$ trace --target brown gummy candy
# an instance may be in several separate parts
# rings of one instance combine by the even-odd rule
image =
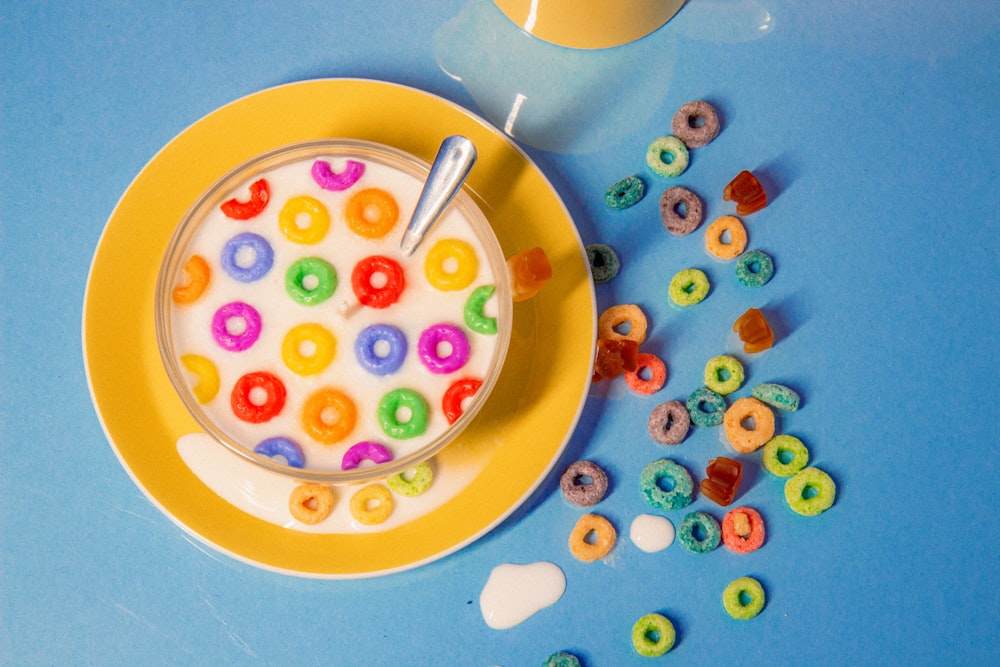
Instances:
[[[743,348],[745,353],[757,353],[771,348],[774,343],[774,334],[762,312],[755,308],[750,308],[736,320],[733,326],[733,331],[737,333],[740,339],[744,343]]]
[[[638,367],[638,343],[633,340],[625,339],[615,339],[599,338],[597,342],[597,351],[594,366],[594,381],[614,378],[627,372],[635,372]]]
[[[553,274],[552,267],[544,250],[538,246],[512,256],[507,261],[512,287],[512,300],[516,302],[525,300],[535,296],[547,280],[551,278]]]
[[[766,192],[758,180],[750,171],[743,170],[723,189],[723,199],[727,201],[735,201],[737,205],[737,214],[742,215],[749,215],[766,207],[768,202]]]
[[[701,481],[700,490],[702,494],[722,506],[728,506],[735,499],[738,488],[742,478],[742,466],[738,461],[724,457],[719,457],[710,461],[706,470],[707,477]]]

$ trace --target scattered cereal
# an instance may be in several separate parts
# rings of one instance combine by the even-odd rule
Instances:
[[[724,590],[722,597],[724,608],[734,619],[743,620],[748,620],[759,614],[765,603],[765,594],[760,582],[751,577],[741,577],[731,582]],[[744,602],[744,597],[749,600]]]
[[[637,357],[636,369],[625,373],[625,380],[628,387],[632,390],[641,394],[650,395],[660,390],[666,382],[668,373],[665,363],[658,357],[650,353],[640,353]],[[643,379],[642,374],[645,369],[650,375],[649,379]]]
[[[703,427],[712,427],[722,424],[726,406],[724,396],[706,387],[702,386],[691,393],[686,402],[686,407],[693,423]]]
[[[836,485],[830,476],[824,471],[815,467],[807,467],[797,473],[786,481],[784,491],[785,498],[790,508],[797,513],[804,516],[815,516],[830,508],[834,504],[836,493]]]
[[[678,186],[667,188],[662,194],[659,203],[662,221],[665,228],[673,235],[680,236],[692,233],[701,223],[703,219],[703,204],[700,198],[694,192],[687,188]]]
[[[667,510],[680,509],[690,504],[693,498],[694,484],[689,472],[681,465],[670,459],[658,459],[645,466],[640,475],[640,490],[647,503],[652,507]],[[670,489],[663,486],[664,481],[668,482]]]
[[[618,257],[614,250],[608,245],[599,243],[586,245],[586,250],[594,282],[598,284],[606,283],[616,277],[620,270],[620,262]]]
[[[762,517],[755,509],[748,507],[739,507],[731,510],[724,516],[722,524],[722,541],[727,548],[737,553],[749,553],[761,547],[765,538],[765,525]]]
[[[800,397],[795,391],[788,387],[783,385],[772,383],[763,383],[755,386],[751,391],[752,396],[778,409],[788,411],[795,411],[799,408],[800,402]]]
[[[388,488],[380,484],[371,484],[361,488],[352,496],[349,505],[352,516],[362,524],[371,525],[382,523],[392,514],[394,507],[394,501]]]
[[[745,378],[744,368],[742,364],[736,357],[729,355],[719,355],[709,360],[706,364],[703,377],[705,386],[712,391],[724,396],[734,392],[740,388]]]
[[[738,256],[746,247],[748,240],[746,229],[740,220],[734,216],[722,216],[717,219],[707,228],[705,237],[706,249],[709,253],[719,259],[730,260]],[[722,240],[728,236],[727,240]]]
[[[630,339],[640,345],[645,341],[647,329],[647,319],[642,310],[636,304],[624,304],[609,307],[600,314],[598,321],[598,337],[606,339]],[[628,331],[623,333],[617,330],[627,324]]]
[[[737,280],[743,285],[749,287],[761,287],[771,280],[774,273],[774,267],[772,257],[760,250],[751,250],[741,255],[737,260],[735,269]]]
[[[687,551],[697,554],[707,553],[717,548],[721,540],[721,531],[718,521],[710,514],[698,511],[690,513],[684,517],[677,531],[678,540]]]
[[[304,524],[313,525],[322,521],[330,515],[334,502],[333,492],[329,486],[314,484],[303,484],[294,488],[289,499],[289,509],[292,517]]]
[[[406,497],[415,497],[425,492],[430,487],[433,480],[433,471],[429,462],[425,461],[418,464],[410,470],[398,473],[387,478],[386,483],[393,492]]]
[[[669,284],[668,293],[672,301],[676,304],[683,307],[694,305],[700,302],[708,295],[710,284],[706,274],[698,269],[690,268],[679,271],[672,279]]]
[[[724,426],[726,438],[731,446],[739,452],[744,453],[750,453],[760,448],[774,435],[775,425],[774,413],[766,405],[751,397],[743,397],[734,402],[727,410],[724,416]]]
[[[686,103],[679,108],[672,118],[672,133],[684,142],[688,148],[695,148],[705,146],[716,138],[720,130],[720,123],[716,110],[707,102],[700,100]]]
[[[590,461],[579,460],[569,465],[564,471],[559,480],[560,489],[565,499],[574,505],[585,507],[597,504],[604,498],[608,488],[608,479],[604,470],[598,465]]]
[[[809,453],[807,448],[799,438],[785,434],[773,436],[765,445],[762,451],[762,463],[766,470],[779,477],[789,477],[797,473],[807,465],[809,458]]]
[[[623,210],[632,206],[642,199],[645,193],[645,183],[637,176],[633,175],[624,178],[616,182],[606,191],[604,199],[607,206],[615,210]]]
[[[656,174],[663,177],[671,178],[679,176],[687,169],[689,162],[689,152],[684,142],[674,136],[665,136],[655,139],[649,146],[646,153],[646,162],[650,169]]]
[[[657,442],[664,445],[678,445],[685,439],[690,428],[691,419],[685,405],[675,400],[662,403],[655,407],[650,413],[647,424],[648,434]]]
[[[563,651],[559,651],[549,656],[543,664],[542,667],[581,667],[581,664],[578,658],[574,655]]]
[[[585,514],[579,519],[569,537],[569,547],[572,554],[581,561],[592,562],[605,557],[612,549],[616,541],[616,531],[614,527],[605,517],[595,514]]]
[[[663,655],[672,649],[676,640],[676,631],[671,621],[663,615],[656,613],[650,613],[639,618],[633,626],[632,635],[633,647],[638,654],[644,657],[657,657]]]

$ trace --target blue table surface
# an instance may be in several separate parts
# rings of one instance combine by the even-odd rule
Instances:
[[[557,649],[575,653],[585,665],[647,664],[631,650],[631,623],[649,611],[665,613],[678,627],[678,642],[663,664],[989,664],[1000,647],[1000,581],[993,540],[1000,532],[997,508],[1000,221],[1000,12],[989,0],[941,3],[775,0],[693,0],[666,26],[637,43],[605,51],[580,53],[524,37],[485,0],[165,3],[12,1],[0,10],[0,637],[0,663],[7,665],[336,664],[539,665]],[[319,77],[364,77],[406,84],[456,102],[511,132],[563,197],[585,243],[608,242],[622,258],[622,274],[596,289],[599,310],[616,303],[640,303],[651,319],[650,343],[667,360],[672,376],[661,394],[641,398],[612,383],[595,384],[560,465],[581,457],[600,461],[612,476],[612,491],[598,509],[618,526],[622,538],[609,560],[585,565],[571,557],[564,540],[580,511],[563,500],[552,477],[501,527],[453,555],[411,571],[361,581],[316,581],[267,572],[212,552],[161,515],[129,479],[104,436],[88,393],[80,339],[83,296],[91,259],[108,216],[136,174],[174,135],[222,104],[271,86]],[[675,544],[660,554],[641,553],[628,539],[628,523],[645,508],[634,479],[644,463],[671,453],[694,469],[728,449],[703,428],[670,453],[645,435],[646,416],[658,401],[683,397],[697,385],[706,358],[734,346],[727,332],[735,316],[752,305],[766,310],[779,334],[776,348],[750,360],[751,381],[784,380],[803,393],[804,408],[782,420],[838,483],[837,504],[819,517],[801,518],[784,507],[777,478],[750,464],[741,499],[768,515],[769,542],[756,554],[691,556]],[[748,219],[753,242],[775,257],[776,277],[761,290],[739,289],[725,265],[714,263],[701,251],[701,233],[680,240],[663,233],[657,208],[658,188],[632,209],[614,213],[603,204],[604,190],[621,176],[642,172],[645,147],[668,130],[676,107],[699,97],[714,102],[724,121],[717,141],[696,151],[681,183],[705,194],[708,220],[733,210],[721,200],[721,187],[742,168],[754,169],[773,195],[771,205]],[[568,589],[557,603],[507,631],[487,627],[478,597],[494,565],[551,560],[565,571]],[[758,577],[769,591],[764,613],[747,623],[726,617],[718,596],[726,582],[745,573]],[[704,267],[715,285],[707,301],[684,314],[667,307],[666,286],[675,270]]]

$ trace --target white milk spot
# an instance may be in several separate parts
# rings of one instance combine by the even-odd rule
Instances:
[[[483,617],[489,627],[496,629],[506,629],[516,626],[537,612],[552,605],[560,599],[566,589],[566,580],[563,571],[556,565],[550,562],[537,562],[529,564],[502,564],[493,569],[480,595],[480,606]]]
[[[647,514],[640,514],[632,522],[630,528],[630,540],[640,549],[648,553],[654,553],[667,548],[674,541],[675,531],[673,524],[665,517]]]

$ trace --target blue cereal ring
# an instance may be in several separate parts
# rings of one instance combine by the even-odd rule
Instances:
[[[658,459],[645,466],[640,475],[640,489],[645,499],[650,506],[661,509],[670,510],[684,508],[692,502],[694,486],[689,472],[681,465],[670,459]],[[661,486],[662,479],[668,479],[673,483],[673,487],[668,491]]]
[[[404,363],[407,351],[407,343],[406,338],[402,331],[394,326],[382,324],[375,324],[367,327],[360,332],[355,342],[355,354],[358,361],[364,368],[373,374],[381,376],[392,374],[399,370]],[[376,346],[380,341],[388,344],[388,350],[385,355],[381,355],[376,352]]]
[[[774,267],[772,257],[760,250],[751,250],[741,254],[737,260],[735,269],[737,280],[743,285],[749,287],[760,287],[766,284],[772,277],[774,273]]]
[[[274,258],[274,252],[268,241],[261,236],[250,232],[244,232],[233,237],[224,245],[221,255],[221,263],[224,270],[228,275],[238,281],[246,283],[254,282],[265,276],[273,266]],[[244,267],[237,261],[239,252],[245,248],[251,250],[254,254],[254,262],[249,266]]]
[[[699,426],[706,427],[712,427],[722,424],[727,406],[723,396],[707,387],[703,386],[691,393],[686,402],[686,407],[690,415],[692,422]]]
[[[254,450],[255,453],[265,457],[272,458],[279,455],[284,457],[288,466],[296,468],[304,468],[304,455],[302,449],[297,443],[290,439],[285,437],[273,437],[264,440],[257,445]]]
[[[703,512],[692,512],[685,516],[677,530],[677,536],[682,546],[689,552],[699,554],[707,553],[717,548],[721,541],[721,529],[717,520],[710,514]],[[701,535],[696,535],[696,529]]]
[[[604,199],[607,206],[614,210],[623,210],[632,206],[642,199],[645,193],[645,184],[637,175],[631,175],[616,182],[606,191]]]

